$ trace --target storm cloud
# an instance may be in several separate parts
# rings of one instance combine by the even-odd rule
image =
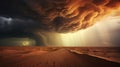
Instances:
[[[120,0],[10,0],[12,1],[7,0],[3,0],[0,5],[1,10],[0,11],[0,15],[9,15],[10,17],[14,17],[19,16],[26,17],[34,20],[38,22],[39,22],[39,27],[38,31],[42,31],[40,30],[51,32],[62,32],[60,33],[67,32],[72,32],[77,31],[83,29],[85,29],[95,24],[95,23],[103,18],[105,17],[103,16],[108,16],[108,15],[117,11],[118,14],[115,15],[119,15],[120,9]]]
[[[31,39],[35,41],[34,45],[39,45],[44,46],[45,45],[41,36],[43,35],[41,34],[42,35],[38,37],[38,35],[36,35],[32,32],[39,28],[39,23],[34,21],[30,19],[17,18],[7,17],[0,16],[0,46],[4,46],[11,45],[12,46],[15,41],[17,43],[13,45],[21,46],[17,44],[21,44],[22,46],[21,42],[25,42],[23,41],[28,39],[29,41]]]
[[[9,17],[11,18],[9,18],[1,16],[0,17],[0,33],[7,33],[12,31],[15,32],[20,32],[20,31],[22,32],[26,32],[31,30],[31,31],[39,27],[38,25],[40,24],[30,19],[26,19],[14,18]]]
[[[47,31],[62,32],[71,32],[76,31],[87,28],[92,25],[96,23],[95,22],[99,20],[104,16],[106,16],[112,12],[116,10],[116,11],[119,10],[120,6],[119,3],[120,5],[120,0],[23,0],[23,1],[25,4],[27,9],[25,9],[25,6],[21,7],[21,8],[25,14],[31,17],[36,20],[40,23],[40,29]]]

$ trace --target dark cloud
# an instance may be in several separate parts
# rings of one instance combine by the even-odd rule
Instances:
[[[20,40],[24,39],[23,40],[26,38],[32,39],[36,41],[36,45],[39,45],[44,46],[45,44],[44,45],[42,37],[39,36],[39,37],[32,32],[38,28],[40,27],[38,25],[40,24],[32,20],[28,19],[13,18],[9,18],[1,16],[0,17],[0,46],[4,44],[6,42],[2,42],[2,40],[11,38],[22,39]],[[7,44],[11,45],[8,43],[7,43]]]
[[[10,0],[2,0],[0,4],[0,9],[1,7],[0,14],[1,15],[8,15],[16,17],[17,16],[22,16],[26,17],[31,18],[39,22],[39,29],[42,30],[46,31],[61,32],[69,32],[76,31],[87,28],[90,26],[91,26],[96,23],[94,22],[100,20],[102,17],[108,14],[114,10],[118,10],[116,9],[120,8],[120,0]]]
[[[31,31],[37,28],[39,28],[39,23],[38,23],[34,21],[29,19],[24,19],[14,18],[10,18],[2,17],[1,15],[0,20],[0,32],[2,33],[3,31],[3,33],[7,32],[7,33],[11,31],[18,32],[22,31],[25,32],[31,30]]]
[[[114,10],[118,10],[119,7],[120,9],[120,0],[2,0],[0,3],[0,38],[14,37],[20,36],[21,37],[31,37],[38,40],[35,40],[39,43],[44,44],[41,38],[42,37],[40,37],[33,35],[33,31],[38,30],[36,31],[41,31],[58,32],[71,32],[76,31],[87,28],[90,26],[94,25],[93,24],[104,16],[108,14]],[[21,17],[19,18],[11,18],[12,17]],[[23,19],[24,17],[26,18],[26,17],[30,19]],[[10,18],[6,18],[9,17],[11,17]]]
[[[25,4],[22,9],[25,14],[32,17],[34,19],[40,22],[40,27],[41,27],[40,29],[47,31],[63,32],[67,32],[76,31],[87,28],[87,27],[92,26],[95,22],[96,21],[104,16],[108,14],[110,14],[111,11],[116,10],[120,7],[120,0],[23,0],[24,4]],[[25,5],[26,6],[27,9],[25,9]]]

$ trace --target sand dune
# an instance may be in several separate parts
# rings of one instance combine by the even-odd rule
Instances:
[[[16,50],[15,52],[14,50],[15,53],[11,52],[13,54],[7,57],[8,58],[2,58],[2,57],[1,55],[0,62],[0,67],[120,67],[120,64],[118,63],[113,62],[109,61],[99,58],[95,57],[85,54],[80,54],[73,52],[70,51],[70,50],[63,48],[65,49],[60,49],[55,51],[47,52],[37,50],[33,52],[24,52],[20,54],[16,53]],[[9,52],[10,54],[10,51],[8,51]],[[7,55],[7,52],[6,53]]]

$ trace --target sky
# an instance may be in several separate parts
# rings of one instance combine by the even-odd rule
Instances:
[[[91,27],[84,30],[81,30],[77,32],[73,33],[61,34],[62,40],[64,45],[67,46],[120,46],[120,35],[119,37],[120,31],[120,19],[119,15],[118,17],[108,16],[110,17],[105,18],[102,20],[98,22],[98,23]]]
[[[118,0],[99,0],[101,1],[95,0],[70,0],[72,1],[64,0],[59,0],[61,1],[55,0],[51,0],[53,1],[47,0],[19,0],[21,1],[15,0],[11,0],[13,1],[8,0],[4,0],[0,2],[0,46],[79,46],[89,46],[87,47],[94,46],[120,46],[120,35],[119,37],[120,31],[120,1]]]

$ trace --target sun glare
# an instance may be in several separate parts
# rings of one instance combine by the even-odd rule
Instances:
[[[25,40],[22,44],[24,45],[22,46],[29,46],[30,44],[30,42],[26,41]]]

